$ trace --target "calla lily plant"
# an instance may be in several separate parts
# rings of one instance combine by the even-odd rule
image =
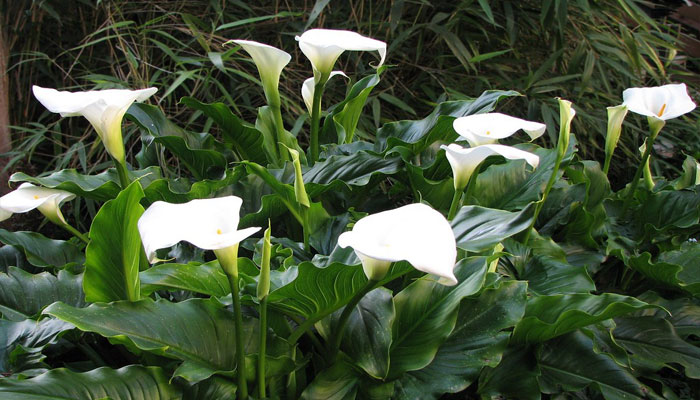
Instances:
[[[260,230],[257,226],[238,231],[239,214],[243,199],[235,196],[228,196],[219,198],[194,200],[183,204],[173,204],[160,201],[155,202],[143,213],[138,222],[138,228],[148,259],[152,262],[157,261],[156,250],[162,248],[169,247],[183,240],[203,249],[214,250],[219,262],[229,281],[232,295],[236,330],[237,372],[240,399],[247,399],[247,383],[245,371],[245,355],[243,343],[242,318],[239,290],[239,277],[237,259],[239,242]]]
[[[542,135],[546,129],[546,125],[541,123],[526,120],[499,113],[484,113],[482,114],[476,114],[458,118],[454,120],[453,127],[458,134],[463,138],[468,141],[471,147],[479,146],[485,144],[490,144],[497,143],[498,139],[502,139],[511,136],[521,129],[528,134],[532,141]]]

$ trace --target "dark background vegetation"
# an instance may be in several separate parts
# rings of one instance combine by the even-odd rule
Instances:
[[[544,144],[556,136],[557,110],[555,96],[572,100],[578,113],[574,125],[582,157],[603,160],[606,107],[619,104],[624,88],[680,82],[689,83],[691,96],[698,98],[698,59],[691,56],[697,34],[692,25],[692,10],[681,1],[593,0],[333,1],[265,1],[185,0],[123,1],[62,0],[0,0],[0,21],[7,72],[2,93],[7,96],[3,108],[10,123],[0,123],[12,139],[12,148],[0,142],[6,173],[20,170],[32,174],[68,167],[88,173],[104,168],[107,158],[87,122],[83,118],[60,119],[45,110],[31,95],[31,84],[70,90],[157,86],[159,91],[153,99],[175,123],[192,131],[215,131],[209,120],[177,103],[182,96],[192,96],[204,102],[223,101],[252,123],[258,106],[264,103],[255,67],[246,54],[223,44],[230,38],[246,38],[277,46],[294,56],[281,81],[286,126],[306,143],[306,112],[299,95],[301,82],[311,74],[310,66],[293,38],[311,26],[351,30],[388,42],[388,64],[393,65],[382,77],[383,81],[372,94],[360,123],[361,135],[369,138],[384,121],[422,118],[440,101],[475,96],[488,89],[514,89],[524,96],[501,105],[500,111],[549,124]],[[698,111],[670,122],[656,146],[655,173],[673,175],[686,155],[700,156]],[[639,158],[637,149],[647,128],[643,118],[630,115],[610,173],[613,187],[629,181]],[[373,55],[353,51],[342,56],[336,68],[346,70],[355,81],[370,71]],[[349,86],[339,79],[331,84],[323,104],[327,107],[341,100]],[[135,154],[140,145],[132,126],[126,129]]]

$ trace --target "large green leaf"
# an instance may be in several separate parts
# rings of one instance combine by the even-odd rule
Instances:
[[[61,333],[74,328],[72,324],[52,318],[46,318],[40,321],[29,319],[18,321],[8,321],[0,318],[0,374],[11,374],[29,368],[41,366],[41,362],[44,358],[40,351],[47,345],[54,342]]]
[[[582,294],[574,294],[535,296],[529,299],[524,317],[516,326],[513,333],[512,341],[516,343],[535,343],[544,341],[592,324],[638,310],[655,306],[641,301],[633,297],[624,296],[612,293],[605,293],[601,295]]]
[[[340,103],[335,105],[330,113],[325,120],[321,132],[320,139],[321,143],[337,142],[338,144],[345,143],[349,143],[352,139],[358,122],[367,99],[372,90],[380,81],[380,70],[376,74],[370,75],[361,79],[353,85],[345,99]]]
[[[349,364],[342,362],[338,362],[329,368],[316,375],[312,382],[307,386],[301,396],[301,399],[308,400],[352,400],[356,398],[360,381],[357,374]]]
[[[80,308],[85,305],[82,287],[82,275],[75,275],[63,270],[59,271],[57,276],[44,272],[37,274],[31,274],[15,267],[10,267],[6,273],[0,273],[0,305],[4,306],[28,316],[33,316],[39,313],[43,308],[56,301],[61,301]]]
[[[384,288],[378,288],[365,295],[350,315],[340,348],[354,364],[376,379],[382,379],[387,375],[389,368],[389,351],[392,339],[392,326],[395,316],[393,300],[390,291]],[[335,327],[341,311],[335,312],[330,320],[331,327]],[[329,331],[321,332],[328,341],[333,339],[333,328]]]
[[[391,175],[397,173],[401,168],[403,163],[399,156],[383,156],[374,152],[364,151],[360,151],[349,155],[334,155],[323,161],[315,163],[313,167],[305,171],[303,175],[305,184],[309,185],[311,190],[312,184],[325,185],[329,185],[337,181],[347,186],[363,186],[369,183],[371,177],[376,174],[387,175]],[[313,197],[316,193],[310,193]]]
[[[143,252],[137,225],[138,220],[145,210],[139,203],[144,194],[138,181],[132,183],[114,199],[104,204],[93,220],[90,232],[90,242],[87,247],[86,252],[85,272],[83,280],[83,288],[88,302],[106,302],[125,299],[136,300],[140,297],[139,278],[139,260]]]
[[[501,362],[494,368],[487,367],[479,378],[479,384],[478,393],[488,398],[498,398],[530,400],[540,399],[541,397],[538,381],[541,372],[533,353],[529,347],[511,346],[504,354]]]
[[[421,369],[432,361],[439,347],[452,331],[456,323],[459,303],[462,299],[475,293],[482,287],[486,272],[486,257],[472,257],[460,261],[455,267],[454,272],[459,282],[456,286],[445,286],[428,277],[417,280],[397,294],[394,299],[396,311],[396,317],[393,327],[393,340],[390,356],[391,361],[389,377],[397,377],[404,372]]]
[[[685,373],[687,377],[694,379],[700,378],[700,349],[681,339],[670,322],[661,318],[648,316],[650,317],[625,317],[616,319],[616,327],[613,332],[616,341],[630,352],[633,358],[644,360],[644,365],[653,365],[659,369],[670,363],[677,363],[685,367]]]
[[[594,353],[592,340],[580,332],[573,332],[551,341],[544,343],[538,355],[538,362],[541,372],[540,383],[542,391],[546,393],[556,393],[561,390],[570,391],[578,391],[589,385],[596,387],[604,396],[608,400],[660,398],[649,388],[638,381],[631,372],[621,367],[605,354]]]
[[[147,400],[171,400],[181,398],[181,389],[170,383],[163,370],[157,367],[146,367],[132,365],[115,370],[105,367],[82,373],[71,371],[63,368],[55,369],[33,378],[24,380],[18,380],[4,379],[0,380],[0,397],[7,400],[59,400],[92,399]]]
[[[31,270],[34,268],[29,265],[23,251],[16,247],[11,245],[5,245],[0,247],[0,272],[7,272],[10,267],[17,267],[24,270]]]
[[[206,133],[197,134],[183,130],[168,120],[159,108],[155,106],[141,103],[135,103],[129,109],[127,115],[150,134],[143,137],[146,147],[152,142],[159,143],[172,152],[188,169],[198,180],[219,177],[227,165],[227,160],[223,153],[223,144],[219,143],[210,135]]]
[[[125,341],[141,349],[185,361],[175,373],[192,381],[204,380],[216,372],[230,372],[236,368],[235,333],[233,315],[218,303],[211,300],[195,299],[174,303],[164,300],[153,301],[148,298],[137,302],[120,301],[107,304],[102,303],[94,304],[86,308],[76,308],[60,303],[54,303],[43,312],[49,314],[75,325],[80,330],[94,332],[106,337]],[[245,319],[243,324],[244,344],[247,354],[257,353],[258,339],[258,324],[256,320]],[[273,357],[269,362],[287,362],[279,358],[286,352],[287,345],[280,339],[270,337],[268,341],[268,356]],[[247,368],[254,368],[254,358],[246,361]]]
[[[191,108],[200,111],[205,115],[213,120],[219,127],[223,135],[224,143],[230,144],[240,160],[247,160],[259,163],[264,164],[275,159],[265,154],[263,147],[263,134],[252,125],[245,122],[239,118],[224,104],[219,102],[209,104],[203,103],[192,97],[183,97],[180,102]]]
[[[463,206],[451,222],[453,232],[457,241],[457,246],[465,250],[476,252],[483,251],[491,248],[501,241],[526,229],[531,225],[535,207],[533,204],[518,212],[512,212],[486,208],[478,206]]]
[[[67,241],[49,239],[39,233],[22,231],[18,232],[11,232],[0,228],[0,242],[13,246],[23,251],[28,262],[37,267],[55,267],[62,268],[69,265],[83,264],[86,260],[80,248],[71,242]]]
[[[700,337],[700,306],[691,299],[685,298],[679,298],[670,300],[663,298],[654,292],[646,292],[639,296],[641,300],[658,305],[664,309],[649,309],[641,311],[637,314],[649,316],[654,316],[666,319],[671,323],[679,336],[686,337],[693,335]]]
[[[638,222],[652,230],[653,233],[674,228],[689,228],[698,224],[700,217],[700,187],[693,190],[667,190],[652,194],[645,198],[640,208],[635,212],[635,216]]]
[[[227,169],[222,179],[208,179],[192,181],[186,178],[170,179],[163,178],[155,180],[148,185],[144,189],[145,196],[149,202],[162,201],[173,203],[184,203],[194,199],[199,199],[212,197],[217,192],[232,185],[245,175],[245,168],[242,166],[238,166],[232,169]]]
[[[523,272],[519,277],[529,282],[529,288],[531,292],[541,295],[549,295],[573,293],[586,293],[595,290],[595,285],[587,272],[585,267],[572,265],[565,261],[552,257],[544,255],[540,256],[536,255],[529,258]]]
[[[683,290],[696,296],[700,296],[700,264],[696,263],[700,255],[700,244],[696,243],[684,243],[679,250],[662,253],[659,257],[657,263],[651,262],[651,253],[645,252],[637,256],[630,257],[628,263],[630,267],[639,272],[648,278],[667,287]]]
[[[513,91],[486,91],[479,98],[471,100],[453,101],[440,103],[430,115],[423,119],[414,121],[409,120],[387,123],[378,130],[376,135],[375,150],[380,153],[397,146],[410,147],[415,155],[437,140],[448,141],[454,140],[458,136],[452,127],[452,121],[456,118],[473,114],[489,112],[495,109],[495,105],[501,98],[520,95]]]
[[[148,295],[154,291],[163,289],[168,290],[186,290],[211,296],[222,297],[231,293],[228,279],[219,265],[218,260],[203,264],[194,262],[186,264],[174,264],[168,263],[155,266],[139,273],[140,277],[141,289],[144,295]]]
[[[465,389],[477,379],[484,366],[494,367],[499,364],[511,333],[503,330],[514,326],[521,318],[525,310],[527,283],[518,281],[504,281],[497,287],[487,289],[474,298],[467,298],[461,301],[456,326],[446,341],[440,347],[432,362],[423,369],[406,373],[401,379],[398,399],[437,398],[445,393],[456,393]]]

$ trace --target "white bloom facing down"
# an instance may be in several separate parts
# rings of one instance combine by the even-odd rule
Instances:
[[[446,151],[446,156],[450,164],[453,171],[455,189],[462,190],[466,186],[471,176],[478,166],[488,157],[494,155],[499,155],[512,160],[523,159],[535,169],[539,164],[539,156],[513,147],[497,144],[489,144],[468,148],[453,143],[448,146],[443,145],[440,147]]]
[[[623,103],[631,111],[639,114],[664,120],[673,119],[689,112],[695,109],[696,105],[688,94],[686,84],[670,84],[657,87],[629,88],[623,91]]]
[[[279,80],[281,73],[284,68],[291,60],[291,55],[284,51],[270,45],[248,40],[235,39],[230,41],[241,46],[251,57],[257,68],[264,88],[266,93],[270,90],[278,90]]]
[[[362,261],[364,270],[368,278],[378,280],[383,278],[391,262],[406,260],[418,270],[441,277],[440,282],[450,285],[458,284],[453,272],[457,254],[455,237],[449,223],[442,214],[426,205],[418,203],[366,216],[355,223],[352,230],[341,234],[338,239],[338,245],[344,248],[350,246]]]
[[[381,66],[384,62],[386,55],[387,46],[385,42],[363,36],[355,32],[344,30],[320,29],[311,29],[296,37],[301,50],[311,62],[316,80],[320,80],[322,76],[329,76],[338,57],[345,51],[377,51],[380,56],[380,61],[377,67]]]
[[[75,194],[62,190],[38,187],[29,183],[24,183],[15,190],[1,197],[0,198],[0,221],[8,218],[14,213],[24,213],[34,209],[37,209],[50,220],[57,224],[67,224],[60,210],[60,206],[64,202],[75,198]]]
[[[454,120],[453,127],[458,134],[469,142],[470,146],[474,147],[479,145],[496,143],[498,139],[509,137],[521,129],[527,133],[533,141],[544,133],[546,125],[541,123],[529,121],[499,113],[484,113],[482,114],[476,114],[458,118]]]
[[[106,149],[110,155],[122,163],[125,158],[121,127],[123,117],[129,107],[136,101],[140,102],[145,100],[158,90],[153,87],[139,90],[113,89],[77,92],[59,91],[54,89],[44,88],[35,85],[32,90],[36,98],[51,112],[60,113],[62,117],[75,116],[83,116],[91,123],[103,142]]]
[[[211,250],[217,250],[232,246],[258,231],[260,227],[254,227],[238,230],[239,216],[242,199],[235,196],[229,196],[218,198],[193,200],[187,203],[175,204],[158,201],[152,204],[144,213],[138,221],[138,227],[144,248],[150,263],[157,261],[156,250],[172,246],[181,241],[186,241],[202,249]]]
[[[312,108],[313,98],[315,90],[315,86],[314,77],[306,79],[303,83],[301,91],[302,97],[305,103],[310,115],[312,112]],[[347,75],[342,71],[332,71],[328,79],[329,80],[334,76],[341,75],[347,78]]]

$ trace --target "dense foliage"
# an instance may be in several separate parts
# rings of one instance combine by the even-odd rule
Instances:
[[[625,108],[610,109],[608,125],[577,121],[623,102],[622,96],[596,96],[586,91],[533,90],[580,78],[565,77],[540,86],[545,67],[528,88],[494,91],[485,77],[480,93],[451,100],[422,95],[424,106],[403,104],[399,85],[382,88],[405,67],[382,65],[384,42],[357,35],[306,31],[297,45],[282,46],[303,69],[280,73],[289,60],[283,51],[240,40],[226,45],[227,53],[208,54],[214,67],[201,60],[181,60],[180,68],[197,67],[197,74],[160,75],[138,82],[139,89],[153,83],[164,90],[64,93],[33,87],[34,101],[52,111],[41,117],[51,125],[77,126],[83,118],[58,119],[54,112],[87,117],[90,139],[100,137],[89,158],[84,144],[66,142],[74,152],[46,165],[61,167],[44,173],[15,172],[10,178],[14,191],[0,199],[0,219],[21,220],[36,208],[48,221],[43,233],[0,229],[0,399],[214,399],[223,398],[339,399],[538,398],[561,396],[591,399],[697,398],[700,375],[700,264],[700,163],[688,155],[678,170],[653,171],[645,161],[658,159],[652,147],[695,121],[685,85],[625,92]],[[232,97],[221,103],[211,91],[196,89],[217,81],[207,74],[232,72],[231,58],[254,61],[246,76],[263,87],[248,84],[229,92],[237,98],[261,99],[237,109]],[[474,1],[487,24],[529,2],[504,2],[497,7]],[[392,120],[375,116],[381,101],[417,114],[430,105],[423,118]],[[624,144],[633,131],[646,141],[640,163],[628,159]],[[529,104],[531,122],[503,117],[526,99]],[[612,186],[607,174],[625,164],[631,178]],[[293,72],[309,79],[302,97],[290,81]],[[581,150],[600,137],[600,158],[593,159]],[[617,69],[612,86],[621,90],[632,77]],[[405,17],[413,5],[394,2],[392,14]],[[560,16],[559,29],[564,29],[563,11],[553,7],[551,17]],[[334,64],[349,76],[331,78]],[[432,28],[454,28],[438,17]],[[76,156],[84,165],[65,169]],[[422,31],[405,29],[403,40]],[[395,63],[388,40],[388,64]],[[194,116],[183,122],[179,112]],[[190,29],[202,23],[192,18]]]

